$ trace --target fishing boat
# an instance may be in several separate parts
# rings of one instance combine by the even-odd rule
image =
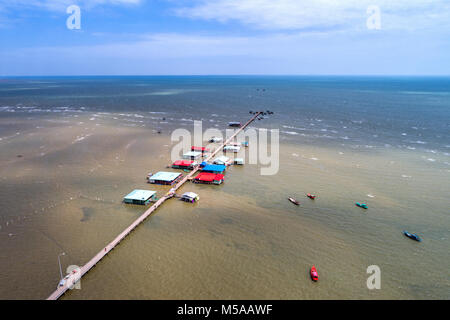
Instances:
[[[318,281],[319,278],[317,270],[314,265],[311,268],[310,272],[311,278],[314,281]]]
[[[410,233],[409,232],[404,230],[403,233],[406,236],[411,239],[416,241],[421,242],[422,240],[418,235]]]
[[[230,122],[229,121],[228,126],[233,127],[241,127],[241,123],[239,122]]]
[[[296,205],[300,205],[300,202],[299,202],[293,198],[290,197],[287,199]]]
[[[367,204],[356,202],[355,205],[364,209],[368,209],[368,208]]]
[[[308,192],[307,197],[313,200],[316,198],[316,195],[314,195],[309,193]]]

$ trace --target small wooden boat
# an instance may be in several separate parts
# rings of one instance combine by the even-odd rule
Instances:
[[[314,265],[311,268],[310,272],[311,278],[314,281],[318,281],[319,278],[317,270]]]
[[[313,200],[316,198],[316,195],[314,195],[309,193],[308,192],[307,197]]]
[[[290,197],[287,199],[296,205],[300,205],[300,202],[299,202],[293,198]]]
[[[418,235],[410,233],[407,231],[403,231],[403,234],[409,238],[416,241],[421,242],[422,240]]]
[[[368,208],[367,204],[356,202],[355,205],[364,209],[368,209]]]

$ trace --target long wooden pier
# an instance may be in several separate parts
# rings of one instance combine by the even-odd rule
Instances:
[[[146,211],[128,227],[91,259],[78,270],[70,274],[68,279],[65,281],[64,285],[58,287],[46,300],[56,300],[60,297],[78,281],[104,257],[124,239],[129,234],[158,208],[162,204],[167,200],[173,197],[176,191],[186,182],[192,178],[199,170],[199,166],[196,166],[192,171],[181,180],[162,197],[158,200]],[[243,130],[259,116],[263,112],[256,112],[256,114],[242,126],[218,148],[207,157],[204,161],[208,161],[211,159],[239,134]]]

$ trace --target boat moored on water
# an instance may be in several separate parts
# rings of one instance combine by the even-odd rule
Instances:
[[[233,127],[241,127],[241,123],[239,122],[230,122],[229,121],[228,126]]]
[[[310,273],[311,279],[314,281],[318,281],[319,277],[317,270],[314,265],[311,268]]]
[[[300,205],[300,202],[295,199],[291,197],[290,197],[287,199],[296,205]]]
[[[313,200],[316,198],[316,195],[314,195],[309,193],[308,192],[307,197]]]
[[[355,205],[364,209],[368,209],[368,208],[367,204],[356,202]]]
[[[418,235],[410,233],[410,232],[404,230],[403,233],[405,236],[411,239],[416,241],[421,242],[422,240]]]

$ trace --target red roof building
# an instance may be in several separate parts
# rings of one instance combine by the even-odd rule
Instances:
[[[172,164],[172,168],[179,169],[192,169],[195,164],[197,164],[195,161],[191,160],[177,160]]]
[[[209,183],[220,184],[224,181],[224,175],[222,174],[218,174],[206,172],[201,172],[195,179],[194,181],[198,183],[202,183],[209,184]]]

